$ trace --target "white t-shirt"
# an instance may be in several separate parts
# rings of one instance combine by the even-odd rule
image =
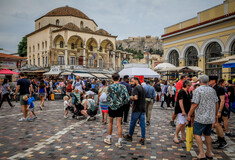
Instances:
[[[83,86],[85,85],[83,81],[79,80],[79,82],[75,80],[72,85],[74,87],[76,88],[74,89],[77,89],[82,92],[83,92]]]
[[[64,101],[64,109],[65,109],[69,106],[69,102],[68,101]]]

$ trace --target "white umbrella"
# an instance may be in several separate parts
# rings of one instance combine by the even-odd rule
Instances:
[[[120,76],[122,77],[126,75],[129,75],[130,77],[139,76],[144,76],[146,78],[160,78],[160,75],[156,72],[155,72],[149,68],[142,68],[134,67],[132,68],[125,68],[119,72]]]
[[[157,65],[154,69],[155,70],[161,70],[169,68],[173,68],[177,66],[174,65],[169,63],[161,63]]]

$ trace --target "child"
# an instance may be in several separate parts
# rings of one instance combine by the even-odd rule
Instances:
[[[34,121],[37,117],[34,111],[34,106],[33,101],[35,101],[34,97],[28,98],[28,96],[26,95],[24,95],[23,98],[24,101],[27,101],[27,109],[29,112],[29,117],[31,118],[27,118],[29,119],[27,120],[31,122]],[[34,118],[33,116],[34,114]]]
[[[65,113],[64,118],[68,118],[68,117],[67,114],[68,116],[68,111],[69,111],[72,105],[70,101],[69,102],[69,97],[68,96],[64,96],[64,107]],[[76,110],[74,106],[74,112]]]
[[[86,121],[87,121],[91,118],[89,117],[94,117],[97,113],[97,111],[98,107],[96,103],[93,99],[93,97],[90,93],[90,95],[88,95],[88,99],[84,101],[84,110],[81,111],[81,113],[87,117]]]

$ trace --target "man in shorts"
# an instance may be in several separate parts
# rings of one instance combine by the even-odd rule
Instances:
[[[28,79],[26,79],[24,73],[21,73],[19,74],[20,80],[17,81],[17,86],[16,91],[14,97],[14,99],[16,99],[17,93],[20,92],[20,102],[23,114],[23,118],[20,118],[19,121],[27,121],[28,110],[27,109],[27,101],[25,101],[23,100],[23,96],[26,95],[31,97],[31,91],[33,91],[33,89],[32,85]]]
[[[188,114],[187,121],[189,122],[191,119],[191,117],[195,110],[195,120],[193,126],[193,133],[199,148],[199,154],[197,158],[195,159],[214,159],[212,158],[211,149],[211,136],[210,138],[212,125],[214,123],[218,123],[218,119],[217,115],[218,107],[219,106],[218,101],[219,101],[216,93],[214,89],[209,86],[208,87],[209,77],[206,75],[204,75],[199,78],[199,82],[200,86],[194,91],[193,96],[191,108]],[[206,154],[204,151],[202,137],[201,139],[202,134],[204,134],[206,142],[207,149]]]
[[[119,84],[120,75],[118,73],[114,73],[112,76],[113,84],[108,86],[107,93],[107,103],[108,101],[110,105],[108,109],[109,120],[108,131],[108,135],[104,140],[105,143],[111,145],[111,139],[113,126],[113,122],[114,118],[116,118],[118,131],[118,137],[119,137],[118,141],[115,145],[119,148],[122,148],[122,128],[121,124],[124,110],[123,105],[127,103],[129,100],[129,95],[125,85]]]

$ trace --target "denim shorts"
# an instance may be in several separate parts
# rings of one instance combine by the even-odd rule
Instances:
[[[198,135],[201,136],[202,134],[202,133],[206,136],[210,136],[211,134],[212,124],[202,124],[195,121],[193,125],[193,133],[194,135]]]

